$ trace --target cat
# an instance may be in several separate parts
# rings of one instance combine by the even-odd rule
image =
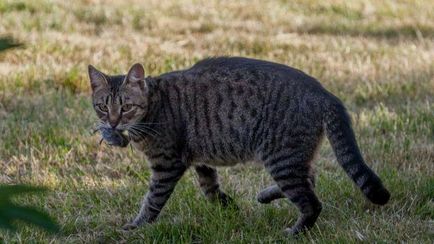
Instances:
[[[191,165],[198,174],[199,186],[207,198],[228,205],[233,200],[220,189],[216,166],[231,166],[240,162],[255,161],[263,165],[276,183],[257,194],[257,200],[261,203],[267,203],[280,198],[287,198],[299,208],[299,218],[293,226],[284,230],[289,234],[295,235],[312,227],[323,207],[314,192],[315,182],[312,167],[312,162],[325,133],[330,142],[340,165],[371,202],[381,205],[388,203],[390,195],[380,179],[365,163],[359,150],[347,111],[341,101],[329,92],[315,79],[299,70],[278,63],[239,57],[217,57],[201,60],[189,69],[171,72],[155,77],[146,77],[142,64],[134,64],[126,75],[108,76],[90,65],[88,69],[92,91],[93,106],[100,120],[99,128],[110,145],[125,146],[129,143],[147,156],[152,174],[149,189],[142,202],[141,208],[134,220],[123,227],[127,230],[133,229],[145,223],[152,223],[158,216],[178,181]]]

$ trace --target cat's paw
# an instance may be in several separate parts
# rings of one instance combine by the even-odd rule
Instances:
[[[138,228],[138,225],[134,223],[128,223],[122,226],[122,230],[126,231],[130,231],[135,229]]]
[[[256,196],[258,202],[262,204],[266,204],[270,203],[273,199],[268,196],[269,195],[263,192],[260,192],[257,196],[257,198]]]
[[[220,192],[217,197],[218,202],[224,206],[227,206],[234,203],[234,200],[229,196],[223,192]]]
[[[299,239],[305,232],[306,234],[307,229],[303,228],[293,227],[289,227],[291,228],[285,228],[283,232],[285,236],[295,238],[295,240]]]
[[[218,195],[217,199],[218,203],[222,206],[226,208],[230,208],[232,209],[239,210],[239,208],[234,199],[229,196],[223,192],[222,192]]]

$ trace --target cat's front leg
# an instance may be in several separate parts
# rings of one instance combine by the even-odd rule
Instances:
[[[122,229],[129,230],[136,228],[145,223],[152,223],[158,216],[174,189],[177,183],[184,173],[187,168],[186,164],[180,160],[176,159],[171,160],[166,160],[155,163],[151,165],[152,175],[149,190],[143,199],[140,211],[134,220],[130,223],[125,225]]]

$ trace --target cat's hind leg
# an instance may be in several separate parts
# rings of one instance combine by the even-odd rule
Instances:
[[[296,205],[300,212],[297,222],[290,228],[286,229],[286,232],[294,235],[311,228],[317,219],[321,211],[322,207],[321,203],[316,196],[313,190],[313,185],[310,178],[310,160],[312,160],[312,151],[305,147],[299,146],[280,152],[272,154],[264,159],[265,167],[272,177],[276,182],[278,187],[283,195]],[[280,196],[276,187],[272,186],[267,192],[270,193],[262,200],[267,201]]]
[[[280,189],[281,188],[277,185],[272,185],[259,192],[257,196],[257,201],[260,203],[265,204],[269,203],[274,200],[282,198],[285,198],[285,196]]]
[[[278,199],[285,198],[285,196],[282,192],[280,188],[277,184],[270,186],[260,191],[257,196],[257,201],[262,204],[267,204],[273,201]],[[315,177],[312,175],[310,175],[309,179],[311,182],[314,187],[315,185]]]
[[[224,206],[226,206],[233,203],[233,199],[231,198],[221,190],[218,180],[218,176],[217,171],[215,168],[204,165],[199,165],[195,167],[195,171],[197,172],[199,185],[206,198],[212,201],[216,201],[220,202]]]

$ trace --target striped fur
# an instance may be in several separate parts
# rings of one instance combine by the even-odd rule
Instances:
[[[169,198],[177,182],[188,168],[193,165],[198,175],[199,185],[206,197],[226,205],[232,200],[221,191],[215,166],[230,166],[240,162],[257,161],[262,164],[277,184],[258,193],[258,202],[267,203],[275,199],[285,197],[295,204],[301,213],[298,221],[287,232],[296,234],[313,226],[321,211],[321,203],[315,195],[312,162],[325,133],[330,141],[341,166],[374,204],[385,204],[390,196],[378,177],[364,162],[358,148],[349,118],[342,103],[325,89],[313,78],[300,71],[280,64],[245,58],[221,58],[204,59],[189,69],[169,73],[156,77],[144,77],[143,66],[135,64],[125,76],[107,76],[90,66],[89,73],[93,90],[94,107],[101,121],[100,127],[119,135],[123,131],[127,131],[129,143],[148,156],[152,173],[149,191],[144,198],[139,215],[125,228],[130,229],[155,220]],[[121,145],[112,139],[120,136],[104,136],[114,145]]]

